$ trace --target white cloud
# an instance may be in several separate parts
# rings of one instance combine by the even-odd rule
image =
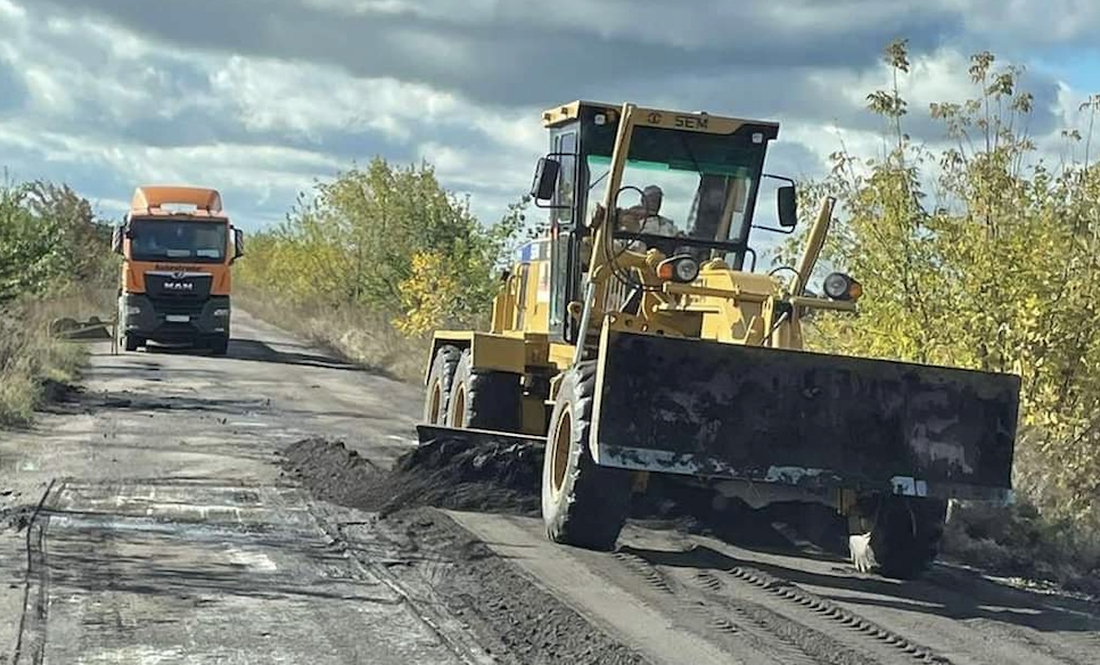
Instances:
[[[364,17],[409,18],[386,36],[400,40],[420,68],[410,68],[390,52],[373,53],[369,36],[343,50],[336,42],[298,49],[296,25],[275,19],[259,21],[253,34],[283,36],[288,53],[266,53],[242,34],[230,53],[196,49],[188,38],[160,38],[108,18],[88,18],[74,11],[51,11],[49,1],[0,0],[0,69],[7,62],[26,91],[25,116],[0,120],[0,149],[23,170],[103,174],[103,181],[83,180],[72,183],[94,199],[114,201],[130,194],[116,184],[158,181],[202,182],[241,191],[234,205],[290,208],[296,192],[383,149],[394,162],[428,159],[447,188],[472,193],[475,213],[491,222],[529,186],[534,160],[548,148],[540,110],[575,96],[558,96],[564,82],[609,81],[599,96],[613,102],[637,92],[646,102],[736,114],[747,106],[782,122],[777,170],[793,175],[818,175],[828,167],[827,154],[842,147],[867,156],[881,149],[881,139],[861,112],[867,92],[889,84],[889,71],[875,60],[883,44],[853,45],[851,35],[874,26],[928,28],[939,17],[966,16],[974,32],[1006,34],[1007,28],[982,24],[966,12],[1003,16],[1017,29],[1047,12],[1039,3],[1014,1],[1001,11],[989,0],[934,0],[919,11],[902,1],[842,0],[826,8],[804,0],[734,3],[698,0],[693,11],[678,11],[654,0],[616,0],[602,3],[562,0],[549,11],[544,3],[491,0],[452,3],[417,0],[267,0],[272,12],[306,5],[360,21]],[[913,118],[926,113],[928,102],[970,96],[967,57],[977,43],[960,38],[950,28],[943,48],[913,54],[913,72],[902,85]],[[605,54],[620,47],[593,38],[599,34],[629,40],[644,52],[654,45],[673,45],[688,53],[682,69],[631,69],[629,61],[609,76]],[[839,59],[777,66],[802,34],[857,54],[850,65]],[[1066,85],[1048,90],[1058,122],[1076,119],[1080,95]],[[769,44],[751,57],[767,64],[732,59],[740,51],[713,51],[731,44]],[[574,53],[567,72],[545,54],[587,43],[596,50]],[[477,100],[509,100],[522,93],[525,102],[514,107]],[[1100,23],[1100,10],[1086,10],[1083,20]],[[533,106],[531,89],[553,96]],[[1063,22],[1052,29],[1064,34],[1082,30]],[[356,78],[356,57],[373,73]],[[462,71],[457,83],[436,74]],[[517,70],[525,77],[523,90],[514,83]],[[1055,16],[1071,15],[1065,0]],[[448,30],[466,31],[450,40]]]
[[[0,17],[4,18],[6,23],[8,21],[15,22],[17,21],[22,22],[26,20],[26,10],[21,6],[16,4],[11,0],[0,0]]]

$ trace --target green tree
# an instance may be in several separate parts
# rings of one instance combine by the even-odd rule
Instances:
[[[80,196],[68,186],[41,181],[14,183],[9,180],[0,187],[0,301],[10,300],[21,295],[38,295],[65,290],[75,284],[101,284],[106,282],[116,264],[109,251],[110,227],[97,220],[88,201]]]
[[[498,285],[493,273],[512,249],[524,225],[525,198],[511,205],[497,223],[486,226],[471,214],[468,201],[444,190],[429,164],[398,168],[377,157],[365,169],[353,168],[324,183],[317,184],[311,197],[301,195],[285,221],[274,229],[253,235],[249,244],[249,261],[242,263],[237,275],[247,284],[269,286],[291,300],[335,307],[360,308],[392,318],[404,333],[415,336],[444,324],[470,325],[485,318]]]
[[[969,74],[977,92],[973,98],[932,103],[928,112],[943,125],[948,148],[935,152],[913,141],[905,131],[906,102],[899,90],[910,65],[904,40],[888,46],[885,57],[894,75],[891,87],[868,94],[868,109],[884,120],[883,154],[860,159],[843,150],[833,155],[833,169],[826,178],[809,186],[813,193],[837,196],[837,215],[823,256],[826,266],[846,269],[866,287],[859,317],[819,314],[806,332],[811,347],[837,352],[1016,373],[1024,379],[1016,484],[1050,515],[1088,521],[1100,520],[1094,497],[1100,493],[1100,411],[1100,332],[1092,325],[1100,300],[1098,225],[1100,205],[1100,175],[1086,162],[1070,162],[1055,168],[1044,163],[1026,129],[1034,98],[1019,88],[1021,69],[996,66],[996,58],[986,51],[972,56]],[[1091,129],[1084,136],[1078,131],[1065,131],[1068,142],[1090,144]],[[791,263],[805,231],[778,258]],[[1091,126],[1098,104],[1092,100],[1084,105]]]

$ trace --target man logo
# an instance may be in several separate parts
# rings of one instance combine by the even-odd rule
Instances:
[[[167,290],[176,291],[191,291],[194,287],[193,283],[187,282],[165,282],[163,287]]]

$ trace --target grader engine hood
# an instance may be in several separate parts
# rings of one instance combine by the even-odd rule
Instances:
[[[923,365],[613,331],[604,326],[593,418],[593,454],[599,465],[680,474],[825,487],[830,486],[901,488],[905,493],[980,498],[1010,489],[1018,405],[1019,377]]]

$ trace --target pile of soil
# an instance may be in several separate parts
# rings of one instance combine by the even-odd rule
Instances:
[[[451,438],[440,438],[424,444],[402,455],[390,469],[380,469],[343,442],[310,437],[294,443],[283,452],[282,469],[303,481],[319,496],[333,502],[379,513],[382,517],[406,508],[426,506],[448,509],[536,516],[540,513],[540,493],[542,450],[528,443],[470,441]]]
[[[334,503],[374,512],[386,517],[401,510],[427,506],[449,509],[540,517],[542,448],[529,443],[512,441],[448,438],[444,437],[426,443],[401,455],[390,469],[380,469],[341,441],[315,438],[301,440],[285,449],[281,467],[304,484],[316,495]],[[715,502],[714,492],[658,475],[652,475],[646,493],[633,496],[630,519],[642,525],[716,537],[744,546],[782,549],[791,547],[790,537],[776,530],[776,524],[782,522],[821,549],[841,556],[847,553],[846,531],[833,525],[824,507],[777,504],[757,511],[737,500]]]

